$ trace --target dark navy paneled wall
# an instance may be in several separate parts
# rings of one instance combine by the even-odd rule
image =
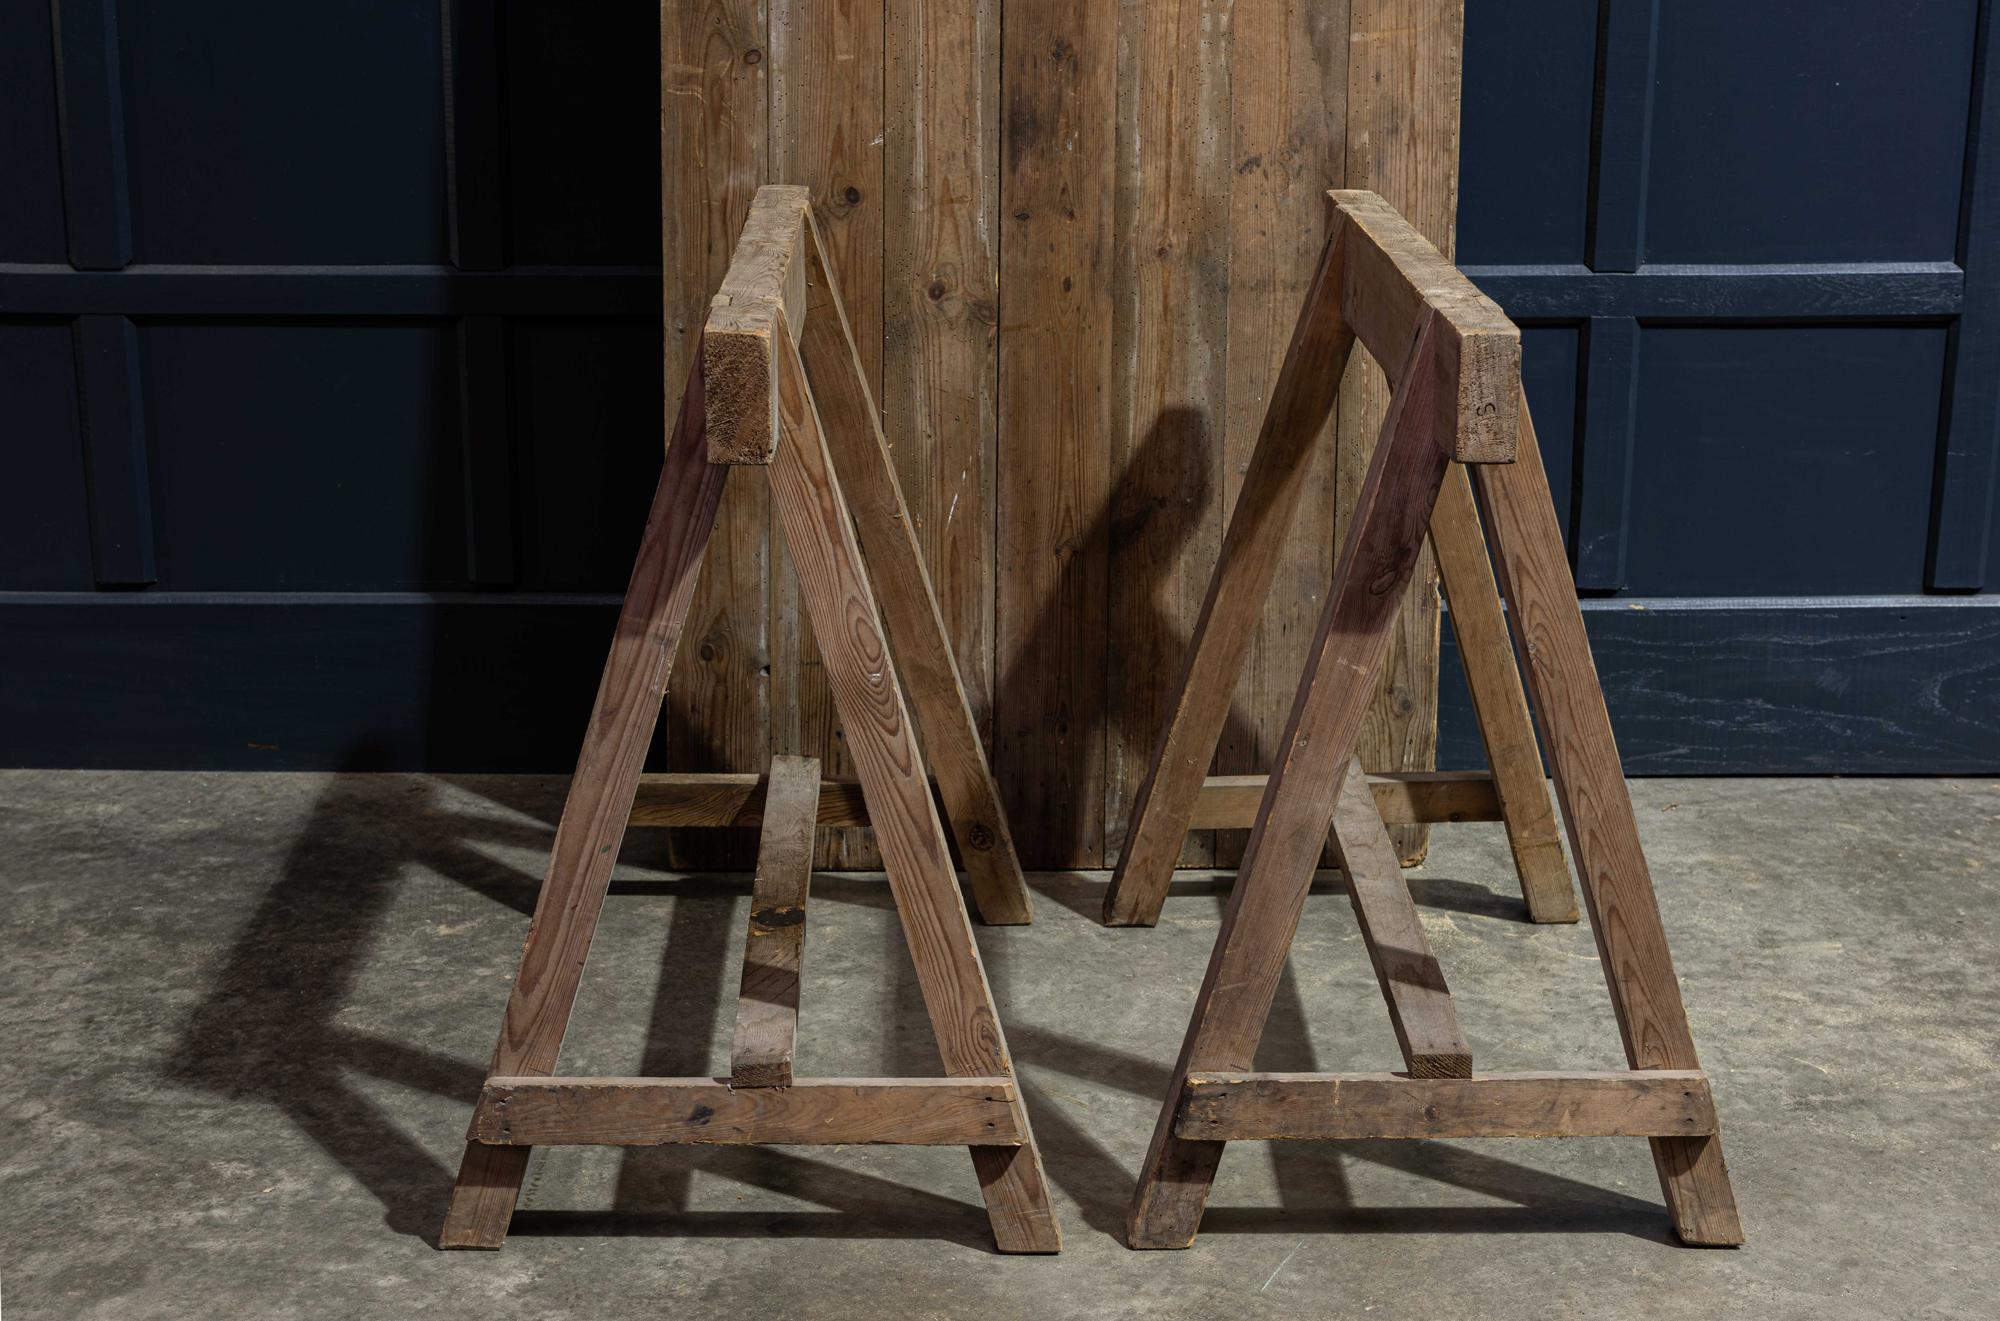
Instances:
[[[657,470],[660,436],[657,0],[366,0],[320,8],[231,0],[22,0],[0,16],[0,619],[0,763],[23,765],[565,769]],[[2000,141],[1990,0],[1468,0],[1459,257],[1524,326],[1526,383],[1629,766],[1640,772],[2000,771],[2000,543],[1991,535],[2000,405]],[[1446,676],[1445,763],[1478,760],[1461,685]]]

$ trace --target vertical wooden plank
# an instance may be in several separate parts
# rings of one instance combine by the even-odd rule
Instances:
[[[666,407],[669,422],[678,415],[681,385],[697,350],[710,298],[720,284],[756,188],[765,178],[768,163],[767,12],[764,0],[661,0],[663,239]],[[728,486],[690,612],[672,691],[666,704],[667,754],[675,770],[764,770],[770,746],[770,667],[768,555],[768,486],[744,480]],[[744,866],[750,861],[749,839],[731,840],[716,832],[690,832],[673,840],[673,862],[685,866]]]
[[[1457,162],[1464,0],[1353,0],[1347,112],[1347,187],[1375,190],[1447,256],[1453,253],[1457,191]],[[1379,696],[1364,725],[1358,752],[1367,771],[1426,769],[1435,765],[1438,651],[1440,619],[1435,561],[1427,547],[1414,571],[1403,611],[1397,621]],[[1342,534],[1388,398],[1380,369],[1357,354],[1341,390],[1338,450]],[[1404,860],[1419,860],[1427,845],[1427,826],[1403,825],[1390,830]]]
[[[1221,476],[1225,420],[1230,172],[1228,0],[1127,0],[1119,6],[1114,295],[1112,342],[1108,636],[1117,639],[1117,661],[1107,667],[1106,704],[1105,861],[1122,849],[1124,829],[1175,692],[1172,684],[1204,596],[1226,518]],[[1210,832],[1192,832],[1181,840],[1181,865],[1207,866],[1213,859]]]
[[[1513,619],[1517,646],[1550,763],[1583,894],[1629,1064],[1635,1069],[1697,1069],[1699,1064],[1602,692],[1570,576],[1540,454],[1524,398],[1517,463],[1478,466],[1473,477],[1494,550],[1494,563]],[[1691,1243],[1740,1244],[1742,1232],[1718,1137],[1652,1139],[1653,1156],[1678,1236]]]
[[[149,466],[136,329],[127,317],[108,314],[78,316],[73,331],[89,507],[93,571],[97,586],[148,586],[157,580]]]
[[[1228,385],[1223,507],[1235,510],[1294,327],[1311,283],[1329,220],[1325,190],[1346,185],[1349,0],[1311,4],[1241,4],[1234,12],[1232,65],[1245,74],[1232,79],[1232,153],[1227,320]],[[1268,772],[1334,566],[1327,548],[1337,545],[1334,422],[1331,416],[1310,445],[1294,522],[1236,682],[1234,702],[1214,757],[1218,774]],[[1215,865],[1238,865],[1247,831],[1216,832]]]
[[[771,181],[810,187],[819,231],[828,246],[869,388],[879,399],[882,382],[883,334],[884,0],[770,0]],[[773,748],[818,757],[832,777],[852,774],[852,762],[843,743],[816,638],[802,629],[792,566],[783,550],[771,557]],[[871,839],[854,830],[830,830],[820,836],[815,864],[830,869],[877,868],[881,861]]]
[[[1030,922],[1031,903],[1010,828],[948,640],[945,623],[895,470],[893,458],[863,372],[816,223],[808,217],[809,308],[799,348],[808,366],[830,453],[835,456],[848,506],[866,554],[868,571],[922,737],[982,917],[998,925]]]
[[[883,226],[884,340],[880,401],[899,479],[977,728],[989,751],[993,740],[994,682],[996,391],[998,313],[1000,0],[888,0],[885,41]]]
[[[1111,6],[1028,3],[1009,9],[1002,58],[1000,321],[998,380],[1000,437],[996,478],[998,531],[996,769],[1028,866],[1097,866],[1103,861],[1105,736],[1101,720],[1108,665],[1106,560],[1111,414],[1114,128],[1116,12]]]
[[[117,270],[127,265],[133,256],[120,71],[116,0],[55,0],[50,7],[59,116],[64,205],[70,264],[80,270]]]
[[[1188,645],[1174,672],[1172,719],[1156,738],[1147,778],[1141,783],[1127,827],[1126,845],[1105,898],[1104,919],[1109,925],[1151,925],[1157,921],[1209,765],[1229,719],[1230,699],[1257,621],[1266,615],[1301,500],[1309,492],[1319,444],[1334,413],[1335,389],[1355,341],[1340,312],[1345,243],[1339,228],[1327,238],[1311,288],[1304,296],[1290,343],[1232,510],[1221,553]]]

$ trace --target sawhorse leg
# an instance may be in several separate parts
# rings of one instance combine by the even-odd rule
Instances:
[[[600,913],[729,469],[706,461],[701,357],[697,353],[643,535],[506,1012],[488,1076],[548,1076],[554,1068]],[[440,1247],[497,1248],[503,1243],[533,1148],[468,1142],[440,1238]]]
[[[1418,554],[1449,459],[1437,442],[1436,399],[1430,385],[1436,315],[1427,309],[1384,423],[1250,841],[1238,874],[1159,1122],[1141,1171],[1128,1219],[1128,1242],[1135,1248],[1185,1248],[1195,1236],[1224,1143],[1183,1139],[1174,1132],[1179,1101],[1191,1073],[1249,1071],[1342,787],[1341,781],[1387,651],[1389,631]]]
[[[1478,493],[1537,713],[1628,1062],[1634,1070],[1691,1070],[1700,1068],[1646,860],[1525,399],[1518,456],[1514,464],[1481,466],[1476,474]],[[1743,1235],[1718,1136],[1651,1138],[1654,1160],[1677,1235],[1689,1244],[1739,1244]]]

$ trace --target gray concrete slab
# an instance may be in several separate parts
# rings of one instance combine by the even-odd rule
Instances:
[[[1647,781],[1636,795],[1697,1037],[1716,1085],[1750,1246],[1732,1252],[1674,1247],[1644,1144],[1633,1140],[1238,1144],[1227,1152],[1201,1240],[1187,1253],[1129,1253],[1116,1234],[1213,936],[1226,877],[1180,880],[1155,931],[1099,927],[1103,875],[1039,875],[1036,925],[978,933],[1056,1190],[1067,1250],[1053,1259],[994,1255],[967,1156],[953,1149],[573,1149],[537,1152],[513,1237],[499,1254],[439,1253],[431,1247],[561,802],[559,779],[14,772],[0,774],[0,1019],[9,1029],[0,1112],[0,1312],[7,1317],[591,1317],[721,1312],[752,1317],[1370,1317],[1995,1316],[2000,1215],[1999,986],[2000,783],[1984,781]],[[622,862],[564,1056],[565,1072],[704,1074],[726,1061],[748,878],[675,876],[656,833],[635,832]],[[1413,885],[1481,1068],[1618,1067],[1622,1062],[1589,930],[1526,925],[1497,826],[1443,827]],[[800,1069],[809,1074],[932,1074],[938,1062],[880,878],[821,875],[810,911]],[[1268,1068],[1394,1068],[1397,1055],[1347,903],[1327,884],[1311,900],[1259,1064]]]

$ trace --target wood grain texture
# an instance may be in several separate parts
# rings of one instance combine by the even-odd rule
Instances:
[[[831,250],[867,383],[877,399],[882,381],[885,122],[884,113],[885,8],[881,0],[770,0],[771,180],[809,187],[823,242]],[[802,627],[796,580],[780,542],[771,567],[773,748],[817,756],[830,774],[845,775],[852,770],[815,637]],[[882,864],[873,839],[852,832],[830,831],[820,837],[815,863],[825,869],[876,868]]]
[[[1232,157],[1228,309],[1228,377],[1223,496],[1225,509],[1237,510],[1252,481],[1256,451],[1298,318],[1316,274],[1330,219],[1324,190],[1345,183],[1349,0],[1322,0],[1314,5],[1263,3],[1236,6],[1231,22]],[[1234,704],[1222,726],[1212,769],[1224,775],[1269,770],[1333,571],[1338,474],[1331,409],[1315,437],[1305,438],[1291,534],[1280,543],[1271,592],[1258,616],[1236,679]],[[1215,835],[1216,866],[1238,865],[1248,832],[1236,829]]]
[[[768,184],[758,189],[718,291],[711,300],[703,341],[709,460],[721,464],[768,464],[777,440],[776,338],[782,334],[798,337],[805,321],[805,216],[810,203],[808,189]]]
[[[666,418],[679,415],[679,383],[695,360],[711,297],[720,286],[755,191],[769,172],[768,10],[765,0],[663,0],[661,7],[661,136]],[[763,769],[772,751],[768,493],[763,481],[732,482],[722,503],[676,665],[677,679],[663,715],[669,765],[684,771]],[[748,842],[706,831],[670,841],[669,862],[682,868],[748,868],[753,861]]]
[[[1466,1078],[1472,1075],[1472,1059],[1441,969],[1431,949],[1365,775],[1351,759],[1337,782],[1338,800],[1331,825],[1347,880],[1346,888],[1407,1069],[1419,1078]]]
[[[1215,1074],[1190,1077],[1176,1125],[1180,1137],[1202,1140],[1233,1140],[1696,1135],[1715,1132],[1716,1120],[1708,1081],[1700,1071],[1490,1074],[1460,1079],[1418,1079],[1396,1074]]]
[[[1475,469],[1475,485],[1493,546],[1495,567],[1513,620],[1522,672],[1528,683],[1628,1061],[1634,1069],[1696,1069],[1699,1065],[1629,796],[1526,404],[1523,400],[1518,462]],[[1677,1233],[1687,1243],[1740,1244],[1743,1236],[1718,1137],[1653,1139],[1654,1161]]]
[[[763,817],[734,1028],[730,1082],[739,1088],[791,1085],[805,941],[806,912],[821,776],[815,759],[781,755],[773,758]]]
[[[746,1088],[725,1078],[495,1078],[487,1082],[471,1128],[474,1142],[519,1147],[538,1145],[814,1145],[859,1144],[1020,1146],[1027,1136],[1018,1126],[1018,1096],[1012,1078],[914,1079],[802,1079],[787,1086]]]
[[[1106,748],[1103,721],[1109,638],[1106,612],[1113,313],[1117,9],[1109,5],[1019,4],[1006,11],[1000,134],[1001,327],[998,347],[999,447],[997,469],[996,731],[994,759],[1011,820],[1022,839],[1034,842],[1026,861],[1042,867],[1096,866],[1101,862]]]
[[[1166,727],[1158,737],[1147,777],[1140,785],[1125,846],[1106,898],[1105,919],[1109,925],[1154,925],[1208,768],[1229,713],[1235,680],[1280,567],[1292,522],[1312,470],[1311,456],[1334,409],[1334,392],[1353,341],[1339,310],[1341,247],[1332,237],[1323,247],[1314,282],[1305,298],[1212,578],[1178,671]]]
[[[878,397],[911,527],[922,552],[981,742],[991,746],[994,708],[995,473],[998,451],[997,356],[999,310],[999,141],[1001,0],[886,0],[882,390]]]
[[[1451,405],[1440,412],[1438,441],[1459,463],[1511,462],[1518,429],[1517,399],[1520,374],[1520,333],[1507,316],[1404,218],[1375,192],[1335,189],[1329,195],[1346,229],[1343,308],[1354,333],[1385,373],[1401,361],[1424,309],[1437,314],[1438,351],[1432,364],[1437,387]]]
[[[1344,187],[1376,191],[1449,258],[1455,230],[1463,0],[1350,0]],[[1434,561],[1426,548],[1413,573],[1406,606],[1396,621],[1380,694],[1365,723],[1359,747],[1365,770],[1427,769],[1435,764],[1439,612]],[[1339,510],[1335,531],[1343,538],[1389,393],[1380,370],[1369,362],[1353,362],[1341,390],[1337,450]],[[1405,861],[1421,859],[1428,843],[1425,827],[1397,825],[1390,834]]]
[[[825,446],[802,363],[788,345],[780,372],[782,436],[777,456],[767,470],[806,608],[823,654],[843,729],[870,806],[870,816],[946,1072],[956,1076],[1011,1074],[1011,1063],[945,841],[882,626],[863,570],[858,542]],[[1060,1243],[1039,1158],[1022,1110],[1018,1117],[1026,1146],[1014,1151],[974,1150],[974,1161],[998,1242],[1002,1251],[1056,1251]]]
[[[1224,917],[1172,1082],[1127,1217],[1128,1244],[1135,1247],[1186,1247],[1194,1238],[1222,1147],[1217,1143],[1192,1143],[1175,1136],[1173,1125],[1182,1086],[1191,1071],[1249,1070],[1331,820],[1345,767],[1351,757],[1409,575],[1413,570],[1447,459],[1432,441],[1436,400],[1432,391],[1411,388],[1394,395],[1350,528],[1271,779]],[[1404,378],[1421,380],[1435,340],[1426,324],[1411,351]]]
[[[1126,822],[1176,694],[1161,681],[1177,667],[1200,610],[1225,519],[1221,488],[1226,414],[1230,162],[1229,0],[1160,0],[1118,6],[1116,174],[1109,436],[1108,636],[1116,641],[1116,656],[1106,655],[1104,855],[1107,860],[1122,848]],[[1212,843],[1204,832],[1174,840],[1183,865],[1209,865]]]
[[[769,777],[753,773],[650,773],[641,775],[629,822],[634,827],[758,827],[762,822]],[[1499,821],[1500,808],[1491,777],[1483,772],[1444,772],[1432,771],[1365,777],[1383,821],[1391,823]],[[1191,816],[1197,828],[1249,828],[1254,822],[1269,776],[1209,776],[1199,791]],[[869,823],[868,809],[858,779],[822,779],[818,793],[817,822],[822,827],[866,827]]]
[[[1456,467],[1447,474],[1431,524],[1431,534],[1463,670],[1506,826],[1510,849],[1531,920],[1540,923],[1576,922],[1580,914],[1565,858],[1520,673],[1517,668],[1467,471]]]
[[[1009,826],[948,638],[945,624],[838,291],[838,278],[815,221],[809,246],[811,318],[801,348],[826,438],[866,560],[866,566],[908,700],[919,722],[927,762],[934,772],[982,917],[995,924],[1024,924],[1031,920],[1031,903]]]
[[[686,620],[729,470],[706,462],[700,367],[697,359],[683,393],[682,411],[665,459],[556,836],[489,1073],[512,1075],[548,1074],[554,1068]],[[525,1169],[526,1148],[497,1153],[469,1143],[439,1241],[443,1247],[497,1247],[504,1238]]]

